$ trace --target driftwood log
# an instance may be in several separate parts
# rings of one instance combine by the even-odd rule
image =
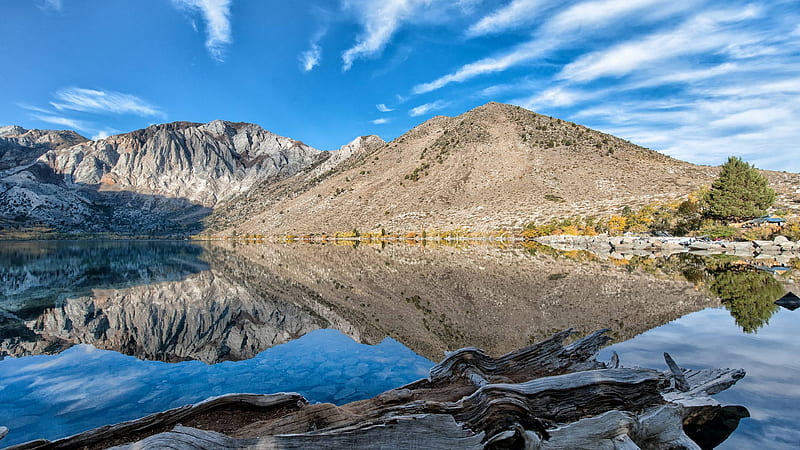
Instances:
[[[683,370],[668,355],[664,355],[670,369],[664,372],[645,368],[621,368],[616,353],[608,364],[596,360],[599,349],[611,339],[602,330],[564,346],[564,341],[573,333],[567,329],[541,342],[494,359],[474,347],[455,351],[431,369],[429,377],[365,400],[342,405],[310,404],[299,394],[286,393],[270,395],[231,394],[119,424],[107,426],[55,441],[37,440],[11,448],[20,449],[59,448],[108,448],[144,449],[253,448],[278,449],[323,448],[414,448],[637,449],[696,449],[712,447],[725,439],[747,413],[742,407],[722,407],[709,396],[728,388],[745,375],[742,369]]]

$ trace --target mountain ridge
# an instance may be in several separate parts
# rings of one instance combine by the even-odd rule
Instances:
[[[12,126],[0,128],[0,144],[11,150],[0,151],[0,228],[42,226],[68,232],[106,231],[129,233],[172,233],[211,236],[305,234],[356,230],[404,232],[429,228],[448,229],[465,227],[475,231],[521,228],[525,223],[572,216],[609,216],[626,206],[634,207],[656,200],[674,200],[712,181],[719,169],[681,161],[587,127],[506,104],[491,102],[456,116],[435,116],[388,143],[373,135],[359,137],[337,150],[321,151],[292,138],[277,135],[255,124],[217,120],[208,123],[172,122],[90,141],[74,132],[24,129]],[[800,175],[766,172],[784,204],[800,209]]]
[[[460,227],[481,230],[521,227],[524,222],[576,215],[575,209],[596,205],[596,214],[611,213],[626,204],[639,202],[642,185],[655,181],[646,194],[664,197],[675,197],[686,194],[698,186],[697,180],[710,180],[715,169],[699,167],[635,145],[621,139],[574,124],[509,105],[490,103],[454,117],[436,116],[374,151],[371,157],[313,187],[309,191],[276,204],[238,226],[216,229],[212,223],[210,232],[221,235],[330,233],[355,229],[406,231],[428,228],[450,229]],[[640,162],[648,163],[648,183],[637,183],[632,174]],[[575,187],[575,181],[584,179],[596,185]],[[544,201],[545,196],[562,200],[558,202]]]

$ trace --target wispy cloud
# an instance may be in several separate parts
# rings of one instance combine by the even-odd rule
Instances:
[[[37,6],[44,11],[51,11],[58,12],[62,11],[63,7],[62,0],[42,0]]]
[[[71,87],[59,91],[54,95],[56,100],[49,103],[57,110],[69,110],[98,113],[131,114],[142,116],[165,116],[162,111],[137,96],[113,91],[108,91]]]
[[[621,19],[648,9],[647,21],[657,19],[689,7],[690,1],[680,2],[664,0],[596,0],[580,2],[557,13],[547,20],[537,30],[534,37],[509,49],[464,65],[455,71],[428,82],[416,85],[412,90],[415,94],[431,92],[452,83],[463,82],[481,76],[504,71],[544,56],[565,45],[586,37],[609,26],[617,24]],[[510,27],[517,23],[510,19],[506,23],[497,19],[496,30],[500,30],[502,25]],[[520,6],[533,6],[519,2]],[[513,7],[514,2],[507,7]],[[478,27],[479,22],[472,27]],[[570,40],[563,37],[569,36]]]
[[[559,74],[559,78],[574,81],[589,81],[605,76],[622,76],[639,69],[644,66],[685,55],[690,55],[720,49],[737,40],[737,33],[722,30],[720,25],[752,18],[760,13],[756,7],[749,7],[744,10],[712,11],[701,13],[674,29],[650,35],[642,39],[626,42],[611,48],[590,53],[565,66]]]
[[[533,22],[537,16],[549,2],[545,0],[512,0],[509,4],[482,18],[468,29],[467,36],[474,37],[483,35],[500,33]]]
[[[394,109],[387,107],[385,104],[381,103],[382,104],[377,104],[376,107],[378,111],[386,113],[386,112],[390,112],[394,111]]]
[[[442,100],[437,100],[437,101],[424,104],[418,106],[413,108],[409,111],[409,115],[413,117],[421,116],[430,112],[442,109],[446,107],[448,103]]]
[[[497,56],[484,58],[475,62],[467,64],[454,72],[443,76],[433,81],[416,85],[413,89],[413,94],[421,94],[434,91],[454,82],[462,82],[475,77],[482,75],[504,71],[508,68],[543,54],[543,49],[537,45],[530,43],[525,43],[518,46],[508,52]]]
[[[327,24],[322,24],[311,38],[309,42],[309,48],[299,55],[299,59],[301,66],[301,71],[308,72],[312,70],[321,63],[322,55],[322,49],[320,42],[327,32]]]
[[[172,0],[173,5],[179,8],[194,13],[199,13],[202,15],[206,25],[206,47],[213,58],[220,62],[224,61],[225,53],[227,47],[232,41],[232,34],[230,21],[232,0]]]
[[[533,96],[512,101],[515,104],[531,110],[538,110],[545,107],[566,107],[585,102],[589,100],[603,96],[605,92],[601,90],[591,90],[591,91],[572,89],[562,86],[557,86],[545,90]]]
[[[363,28],[356,39],[356,43],[342,54],[343,70],[348,71],[357,60],[372,58],[381,54],[399,30],[406,25],[437,25],[451,22],[456,18],[473,13],[481,0],[436,1],[432,0],[342,0],[345,11],[352,13]]]
[[[378,2],[366,0],[353,0],[345,2],[346,7],[355,10],[364,28],[362,32],[358,37],[355,45],[344,52],[342,56],[344,70],[350,70],[355,60],[371,57],[381,52],[404,21],[416,8],[425,2],[425,0],[385,0]]]
[[[301,68],[304,72],[309,72],[320,63],[322,52],[321,47],[316,43],[311,42],[309,49],[303,52],[299,57]]]
[[[49,124],[55,125],[79,132],[84,135],[88,136],[93,140],[103,139],[115,134],[119,134],[119,130],[101,125],[91,121],[81,120],[45,112],[40,114],[31,114],[31,118]]]
[[[377,118],[379,119],[372,120],[371,123],[378,125],[390,123],[390,119],[386,118]]]
[[[79,120],[61,116],[42,114],[33,114],[32,117],[37,120],[47,123],[61,126],[80,131],[84,131],[91,129],[91,125],[87,122]]]
[[[111,115],[131,115],[143,117],[165,118],[166,114],[157,107],[134,95],[117,92],[72,87],[59,90],[53,95],[54,100],[49,102],[51,108],[44,108],[24,103],[16,104],[21,108],[30,112],[30,118],[46,123],[65,127],[79,132],[94,139],[101,139],[120,132],[101,123]]]

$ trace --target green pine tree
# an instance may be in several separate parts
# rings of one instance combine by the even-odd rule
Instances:
[[[707,206],[706,215],[711,218],[724,220],[735,221],[764,215],[769,207],[774,203],[776,196],[775,192],[768,186],[768,180],[753,166],[737,157],[729,157],[704,199]]]

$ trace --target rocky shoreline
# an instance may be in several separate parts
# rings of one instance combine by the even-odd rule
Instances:
[[[551,235],[533,239],[539,243],[562,251],[577,250],[584,250],[600,256],[627,258],[637,255],[646,256],[667,256],[679,253],[718,254],[726,254],[759,259],[768,258],[783,262],[787,262],[795,258],[800,258],[800,242],[790,240],[780,235],[773,240],[735,241],[721,240],[717,241],[688,237],[651,237],[598,235],[597,236]]]

